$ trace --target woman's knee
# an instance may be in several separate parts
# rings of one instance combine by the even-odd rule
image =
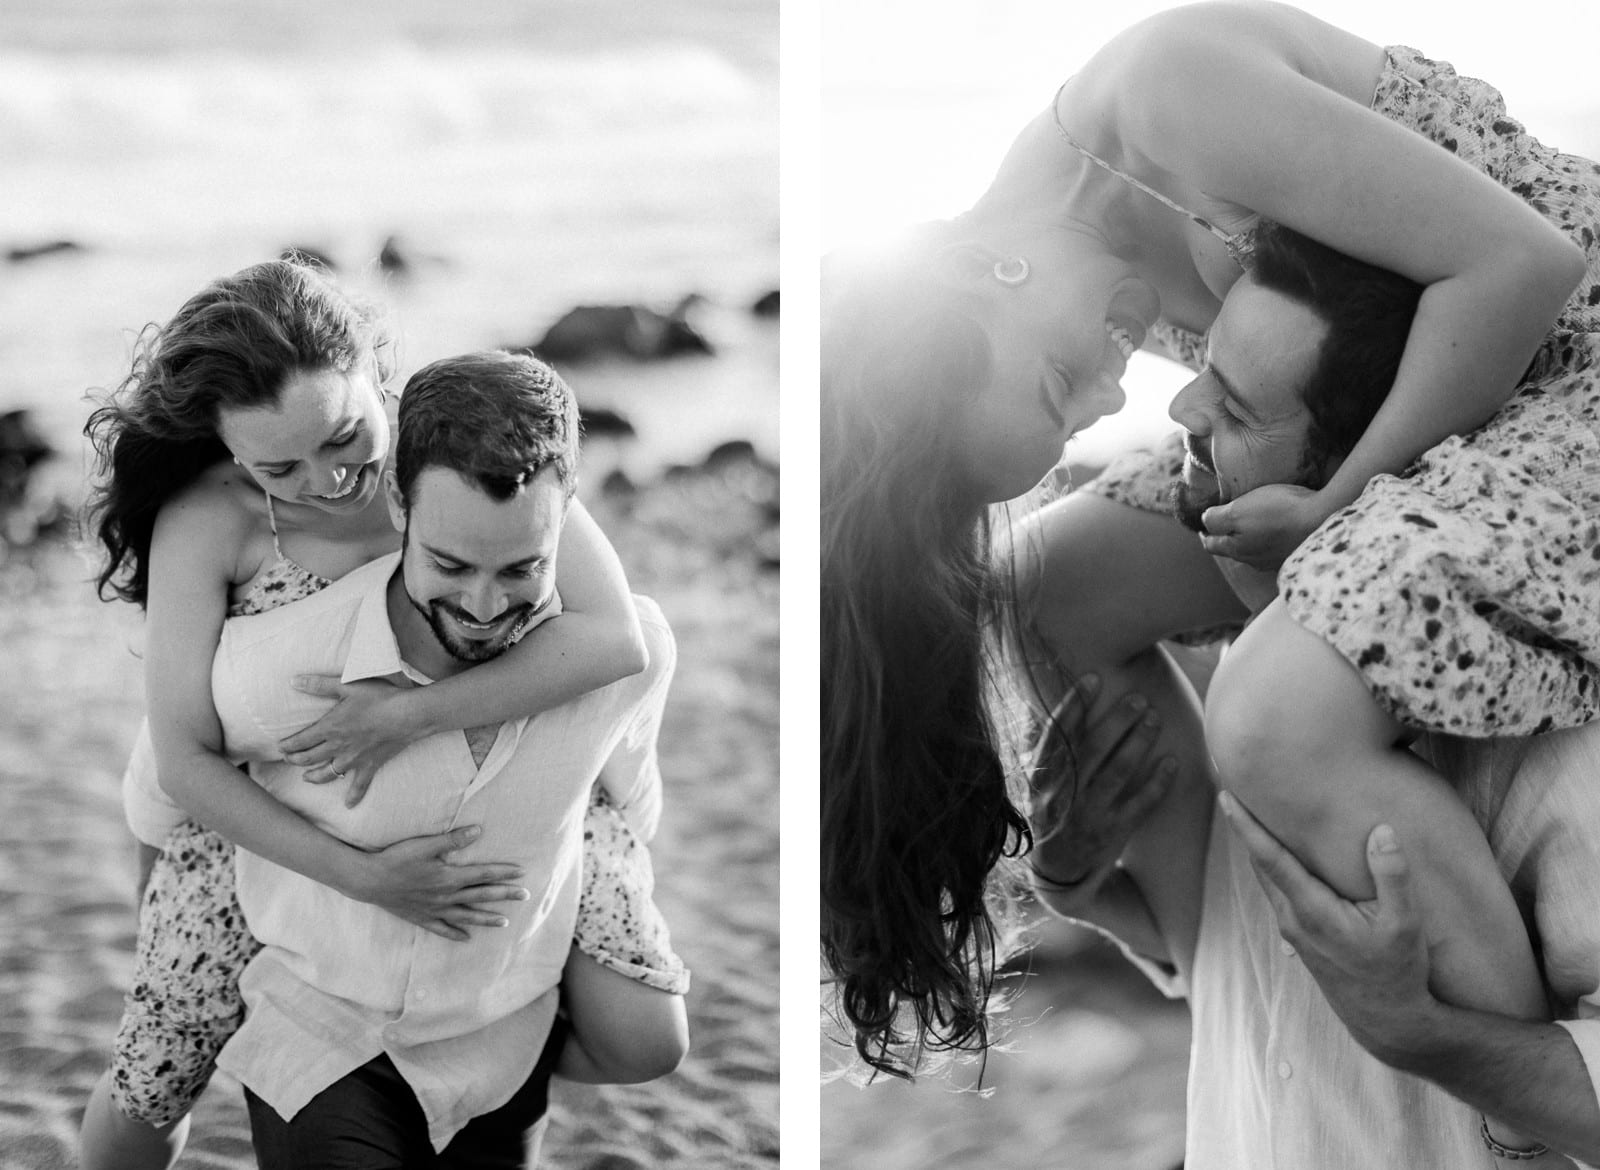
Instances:
[[[1310,813],[1338,796],[1330,788],[1331,776],[1352,759],[1391,747],[1398,728],[1377,705],[1355,671],[1330,644],[1297,624],[1279,604],[1270,607],[1223,656],[1206,697],[1205,738],[1222,786],[1262,814],[1275,807]]]
[[[628,1028],[615,1030],[601,1029],[599,1037],[585,1036],[584,1043],[612,1083],[643,1083],[666,1076],[678,1069],[688,1054],[690,1039],[683,997],[656,991],[649,996],[651,1003],[648,1012],[635,1012]]]

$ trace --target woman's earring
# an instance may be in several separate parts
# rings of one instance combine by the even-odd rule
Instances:
[[[1017,286],[1022,284],[1030,277],[1030,267],[1025,258],[1017,257],[997,262],[993,267],[993,276],[1001,283],[1008,286]]]

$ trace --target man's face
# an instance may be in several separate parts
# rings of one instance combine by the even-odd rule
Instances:
[[[1301,395],[1315,368],[1327,325],[1303,304],[1261,287],[1246,275],[1232,287],[1209,334],[1206,369],[1175,396],[1169,415],[1186,428],[1187,455],[1181,482],[1174,489],[1175,514],[1189,527],[1203,532],[1199,517],[1206,509],[1268,484],[1315,486],[1305,453],[1310,417]]]
[[[498,501],[451,469],[428,467],[414,480],[408,512],[390,475],[390,516],[405,535],[402,559],[403,586],[412,606],[425,621],[442,648],[460,662],[483,662],[505,652],[528,623],[553,598],[558,540],[565,516],[566,498],[555,469],[547,467],[511,499]]]

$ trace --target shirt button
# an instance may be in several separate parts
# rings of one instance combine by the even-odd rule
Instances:
[[[1291,1064],[1287,1061],[1281,1061],[1277,1067],[1277,1073],[1280,1079],[1287,1080],[1291,1078],[1293,1072]]]
[[[428,998],[428,993],[426,989],[417,989],[414,993],[413,997],[418,1003],[425,1002]]]
[[[1294,946],[1286,940],[1280,941],[1280,950],[1286,956],[1293,957],[1296,953]]]

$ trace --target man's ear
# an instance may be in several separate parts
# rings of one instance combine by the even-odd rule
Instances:
[[[407,509],[393,468],[384,471],[384,488],[390,520],[396,531],[403,534],[405,530]]]

